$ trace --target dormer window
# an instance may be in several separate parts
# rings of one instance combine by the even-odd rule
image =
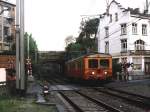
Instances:
[[[118,13],[115,13],[115,21],[118,21]]]
[[[110,14],[110,24],[112,21],[112,14]]]

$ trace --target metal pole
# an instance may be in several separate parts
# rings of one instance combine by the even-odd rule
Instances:
[[[37,63],[37,53],[38,53],[36,48],[35,53],[35,63]]]
[[[4,15],[2,11],[1,18],[2,25],[1,23],[2,26],[2,30],[1,28],[2,34],[2,49],[0,50],[4,50]],[[3,12],[4,9],[3,5],[1,6]]]
[[[19,47],[20,49],[19,45],[20,46],[19,44],[20,32],[20,19],[19,14],[20,16],[20,10],[19,12],[20,8],[20,1],[18,0],[16,0],[16,89],[20,89],[20,57],[19,59],[20,55],[19,57],[20,51]]]
[[[27,36],[27,54],[29,60],[29,36]]]
[[[24,0],[20,0],[20,63],[21,77],[21,90],[25,90],[25,73],[24,58]]]

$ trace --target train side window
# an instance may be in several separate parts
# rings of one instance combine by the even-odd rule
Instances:
[[[88,62],[88,67],[91,68],[98,68],[98,60],[96,59],[89,59]]]
[[[80,72],[82,69],[82,65],[81,61],[78,62],[79,70]]]
[[[109,66],[109,60],[107,59],[101,59],[100,62],[100,67],[103,68],[108,68]]]
[[[80,68],[80,62],[78,60],[77,65],[79,71]]]
[[[75,70],[78,70],[78,62],[75,62]]]
[[[67,67],[68,71],[70,71],[70,65],[69,63]]]

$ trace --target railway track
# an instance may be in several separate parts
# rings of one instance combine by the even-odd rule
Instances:
[[[118,98],[120,98],[126,101],[131,104],[144,109],[149,110],[150,110],[150,98],[145,96],[143,96],[136,94],[131,93],[119,90],[111,88],[101,88],[97,89],[99,88],[94,88],[94,90],[105,93],[106,94],[117,97]]]
[[[81,88],[81,89],[77,91],[78,90],[69,90],[65,91],[59,90],[55,91],[55,94],[60,94],[64,100],[70,104],[73,109],[73,111],[68,111],[71,112],[105,112],[143,112],[148,111],[149,108],[143,108],[143,106],[142,106],[136,107],[134,103],[130,103],[130,101],[128,101],[128,103],[121,98],[113,95],[112,94],[108,94],[104,92],[104,88],[102,93],[102,91],[100,91],[100,88],[97,90],[90,87],[88,88]],[[64,104],[64,108],[66,108],[67,110],[67,108]],[[121,99],[120,101],[117,99]],[[51,101],[51,100],[52,99],[48,100]],[[115,93],[114,91],[113,93]],[[140,108],[142,107],[142,109]]]
[[[143,96],[143,97],[139,95],[135,94],[128,94],[128,92],[126,92],[119,90],[118,91],[112,88],[99,87],[93,88],[95,87],[81,87],[78,91],[76,90],[68,90],[63,91],[63,89],[61,90],[58,86],[58,90],[57,88],[57,84],[58,85],[64,81],[55,80],[59,78],[55,78],[54,80],[52,78],[50,81],[48,81],[50,85],[56,85],[54,91],[62,96],[63,99],[68,102],[71,107],[73,107],[74,111],[79,112],[107,112],[144,112],[150,110],[150,98]],[[53,90],[52,88],[52,90],[51,93]],[[65,85],[64,86],[65,88]],[[67,88],[67,85],[66,86]]]
[[[111,106],[112,105],[106,104],[106,103],[93,98],[89,96],[78,91],[59,91],[59,94],[73,107],[76,112],[124,112],[116,108]]]

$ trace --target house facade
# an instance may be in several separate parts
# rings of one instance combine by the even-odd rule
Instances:
[[[0,1],[0,51],[4,51],[11,50],[13,45],[14,43],[15,45],[15,7],[16,7],[15,5],[8,2],[2,1]]]
[[[107,9],[106,13],[102,14],[100,17],[100,23],[98,29],[97,35],[98,41],[98,52],[104,53],[108,53],[112,55],[114,61],[123,63],[124,62],[134,63],[134,65],[130,74],[142,75],[146,74],[150,74],[150,15],[146,13],[141,13],[138,8],[134,9],[130,8],[127,9],[122,7],[122,5],[114,0],[113,0],[107,8]]]

